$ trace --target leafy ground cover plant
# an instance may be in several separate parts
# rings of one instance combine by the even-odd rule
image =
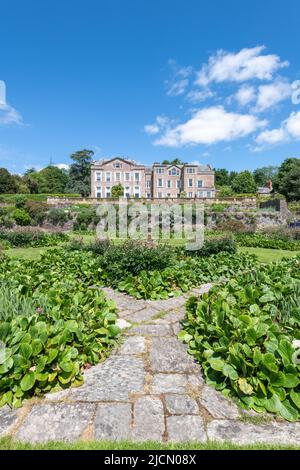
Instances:
[[[246,409],[253,409],[258,412],[272,412],[289,421],[295,421],[300,418],[300,307],[300,256],[290,260],[286,260],[238,275],[224,285],[214,287],[210,292],[198,298],[193,297],[188,301],[186,318],[183,323],[183,330],[179,335],[180,339],[188,344],[188,351],[201,363],[207,383],[227,396],[231,397]]]
[[[163,299],[189,291],[190,289],[203,283],[212,282],[231,277],[237,273],[241,273],[256,266],[257,262],[256,256],[245,254],[239,254],[231,255],[227,253],[221,253],[208,257],[188,258],[178,261],[172,266],[160,271],[142,271],[136,276],[130,275],[124,280],[117,284],[118,289],[127,293],[137,298],[141,298],[154,300],[159,299]]]
[[[283,232],[281,236],[278,231],[277,233],[252,233],[244,234],[240,233],[235,235],[236,240],[240,246],[261,248],[278,249],[295,251],[300,250],[300,240],[290,238]]]
[[[0,406],[6,404],[17,408],[25,398],[82,383],[82,372],[84,368],[105,359],[111,348],[116,343],[119,332],[116,322],[115,304],[105,298],[101,289],[93,286],[94,278],[92,257],[85,253],[84,257],[75,252],[71,260],[62,259],[63,251],[53,250],[36,262],[19,261],[3,257],[0,266],[0,299],[1,305],[0,338]]]

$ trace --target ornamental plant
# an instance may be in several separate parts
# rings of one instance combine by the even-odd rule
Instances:
[[[183,323],[183,330],[178,337],[188,344],[188,350],[201,364],[207,384],[233,399],[245,409],[252,409],[258,412],[271,412],[289,421],[297,421],[300,417],[300,348],[300,312],[299,308],[300,296],[300,257],[291,260],[287,260],[236,276],[224,285],[214,287],[210,292],[198,298],[194,297],[188,300],[186,317]]]

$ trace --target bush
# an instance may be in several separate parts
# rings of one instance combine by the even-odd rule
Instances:
[[[72,238],[66,247],[67,250],[72,251],[81,251],[85,249],[86,249],[84,242],[82,237],[74,237],[76,238]]]
[[[227,204],[215,203],[208,207],[211,211],[216,212],[222,213],[229,209],[229,205]]]
[[[48,222],[56,226],[58,225],[63,226],[67,221],[68,223],[69,217],[68,212],[63,209],[57,208],[53,208],[48,212],[47,217]]]
[[[33,201],[27,200],[25,204],[24,208],[28,213],[30,216],[32,220],[32,224],[35,225],[41,225],[46,220],[48,208],[46,203],[35,201]]]
[[[224,237],[207,238],[204,243],[203,247],[199,250],[189,252],[191,256],[208,256],[222,252],[232,253],[230,254],[236,253],[237,249],[237,244],[232,236],[222,236]]]
[[[101,261],[101,265],[104,270],[107,277],[114,286],[128,274],[137,275],[142,271],[162,270],[171,265],[175,258],[175,252],[172,248],[165,245],[152,246],[144,242],[134,241],[127,241],[120,245],[109,245],[103,254]]]
[[[189,345],[188,351],[201,363],[207,384],[215,388],[228,397],[232,397],[244,408],[262,412],[266,411],[277,414],[288,421],[296,421],[300,416],[300,364],[295,360],[299,356],[293,343],[300,340],[300,315],[299,311],[300,293],[300,257],[291,260],[287,260],[238,275],[225,285],[215,287],[199,298],[192,297],[187,304],[187,314],[183,324],[184,329],[178,336]]]
[[[261,248],[276,249],[295,251],[300,250],[300,240],[296,240],[288,239],[284,232],[278,232],[262,233],[259,232],[255,233],[241,234],[236,234],[235,237],[237,241],[240,246]]]
[[[18,209],[23,209],[25,205],[27,198],[25,195],[17,195],[15,199],[15,207]]]
[[[0,206],[0,226],[2,227],[9,228],[13,227],[14,223],[14,221],[12,217],[12,212],[11,208],[6,208],[8,207],[2,208]]]
[[[111,244],[110,240],[105,240],[97,239],[96,237],[95,241],[91,242],[88,246],[88,249],[94,253],[98,255],[103,255],[107,250],[111,248]]]
[[[15,221],[17,225],[23,226],[27,226],[31,224],[31,218],[29,214],[23,209],[15,209],[13,212],[12,216]]]
[[[53,246],[57,245],[62,242],[69,240],[69,236],[64,233],[51,233],[35,231],[17,230],[19,231],[0,231],[0,240],[8,243],[12,247],[36,247]]]
[[[73,226],[73,230],[78,231],[85,231],[91,226],[95,227],[99,222],[99,218],[96,213],[96,208],[92,207],[93,208],[85,209],[83,210],[78,213],[75,221]]]

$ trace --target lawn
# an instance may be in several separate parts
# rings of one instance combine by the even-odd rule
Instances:
[[[262,263],[267,263],[279,261],[284,257],[291,258],[295,256],[300,253],[295,251],[281,250],[260,248],[244,247],[239,247],[239,251],[242,253],[246,253],[255,254]],[[8,255],[19,259],[30,259],[34,260],[39,259],[40,255],[50,249],[56,248],[52,246],[51,247],[21,248],[16,248],[8,249],[6,252]],[[71,237],[74,238],[82,237],[85,244],[91,241],[96,237],[93,235],[78,235],[72,234]],[[177,243],[178,245],[181,243]]]
[[[51,442],[43,444],[38,444],[32,445],[27,443],[23,443],[15,441],[10,438],[2,438],[0,441],[0,450],[144,450],[148,451],[157,450],[239,450],[299,450],[300,447],[296,446],[285,446],[262,444],[257,444],[240,446],[229,443],[219,443],[215,442],[201,443],[164,444],[157,442],[136,443],[127,441],[121,442],[97,441],[82,441],[73,443],[61,442]]]
[[[263,248],[243,247],[239,247],[239,251],[243,253],[246,253],[255,254],[262,263],[267,263],[279,261],[284,257],[289,258],[295,257],[296,255],[300,254],[300,252],[294,251],[285,250],[269,249]]]

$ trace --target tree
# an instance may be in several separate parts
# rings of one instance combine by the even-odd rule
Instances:
[[[15,175],[14,177],[16,182],[17,188],[17,193],[22,194],[26,194],[30,193],[30,190],[23,177],[19,176],[20,175]]]
[[[278,173],[279,168],[276,166],[266,166],[268,167],[264,167],[256,169],[253,173],[254,178],[257,185],[262,187],[266,185],[267,181],[274,181],[274,179]]]
[[[241,194],[254,193],[257,191],[257,186],[255,182],[254,178],[251,172],[247,170],[238,174],[233,180],[231,186],[234,192],[237,193]]]
[[[229,173],[227,169],[222,168],[220,169],[215,169],[215,183],[217,187],[226,186],[230,185],[230,178]]]
[[[182,159],[176,158],[172,160],[163,160],[162,164],[165,165],[182,165],[186,164],[181,160]]]
[[[124,195],[124,188],[119,182],[118,184],[113,186],[111,190],[111,194],[112,198],[116,198],[123,197]]]
[[[22,179],[28,188],[30,193],[33,194],[37,194],[38,192],[38,184],[36,180],[31,176],[35,173],[36,173],[34,169],[31,173],[26,172]]]
[[[3,194],[14,194],[18,191],[18,186],[15,177],[9,173],[11,172],[4,168],[0,168],[0,193]]]
[[[278,192],[286,197],[288,201],[296,201],[300,200],[300,159],[294,158],[289,158],[284,161],[280,167],[276,179],[275,184],[275,188]]]
[[[70,193],[78,193],[84,196],[89,196],[91,191],[91,174],[90,170],[92,161],[94,154],[92,150],[83,149],[72,154],[70,158],[72,159],[74,163],[70,165],[69,175],[69,179],[66,190]]]
[[[65,193],[65,189],[68,182],[68,176],[65,171],[58,168],[54,166],[49,166],[38,172],[32,173],[31,172],[30,177],[37,183],[38,189],[38,193],[51,194],[61,194]]]
[[[239,173],[235,171],[231,171],[229,174],[229,184],[231,185],[232,183],[235,178]]]

